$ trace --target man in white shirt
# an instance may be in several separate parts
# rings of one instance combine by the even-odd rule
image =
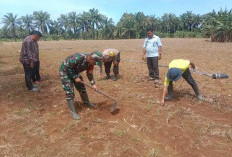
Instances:
[[[154,80],[155,78],[155,84],[158,83],[159,77],[158,60],[162,59],[161,58],[162,48],[162,44],[159,37],[153,34],[153,29],[149,28],[148,30],[147,28],[147,38],[145,40],[143,47],[143,52],[142,59],[144,60],[146,56],[147,60],[147,64],[149,72],[149,79],[147,80]]]

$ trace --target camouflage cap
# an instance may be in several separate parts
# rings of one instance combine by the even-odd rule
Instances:
[[[98,51],[94,51],[94,52],[90,54],[91,58],[97,62],[104,60],[103,59],[103,58],[102,54]]]
[[[88,55],[90,55],[92,59],[96,61],[96,64],[100,66],[102,61],[103,61],[103,57],[101,53],[99,51],[95,51],[92,53]]]

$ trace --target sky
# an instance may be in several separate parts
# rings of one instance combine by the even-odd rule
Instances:
[[[115,23],[116,24],[120,19],[125,12],[129,13],[133,13],[142,12],[146,15],[155,15],[155,17],[161,17],[165,13],[173,13],[178,16],[188,11],[192,11],[194,14],[198,14],[202,15],[211,12],[212,10],[219,11],[222,7],[223,11],[226,8],[231,11],[232,7],[232,0],[120,0],[60,0],[0,0],[0,23],[3,17],[8,13],[12,13],[18,17],[24,16],[27,14],[32,15],[34,11],[45,11],[49,13],[52,20],[56,20],[62,14],[66,14],[73,11],[80,13],[84,11],[88,11],[93,8],[98,9],[100,13],[108,17],[108,18],[112,18]]]

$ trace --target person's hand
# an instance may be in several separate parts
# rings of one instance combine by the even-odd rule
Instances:
[[[196,68],[194,64],[192,64],[191,67],[194,71],[195,69]]]
[[[75,81],[75,82],[79,83],[83,83],[81,79],[80,78],[76,78]]]
[[[161,100],[161,106],[164,106],[164,100],[165,99]]]
[[[142,60],[145,60],[145,55],[143,55],[142,58]]]
[[[97,86],[95,84],[92,86],[96,92],[97,89]]]
[[[161,59],[161,53],[158,58],[160,61]]]
[[[114,60],[116,61],[113,61],[114,65],[118,65],[118,61]]]
[[[34,67],[34,63],[32,61],[30,64],[30,68],[33,69]]]

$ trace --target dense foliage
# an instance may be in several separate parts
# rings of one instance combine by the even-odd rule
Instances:
[[[211,41],[226,42],[232,41],[232,10],[228,11],[227,9],[216,12],[214,10],[208,14],[202,15],[195,14],[190,11],[184,13],[178,17],[174,14],[166,13],[160,18],[153,16],[147,16],[142,12],[138,12],[134,14],[130,13],[124,13],[118,23],[114,24],[113,19],[99,13],[98,9],[93,8],[86,12],[79,14],[75,12],[71,12],[65,15],[63,14],[56,20],[51,20],[49,13],[42,11],[36,11],[31,15],[26,15],[19,18],[11,13],[7,13],[2,19],[3,26],[0,30],[0,36],[1,40],[21,40],[33,30],[38,30],[42,32],[43,36],[43,40],[77,39],[125,39],[144,38],[146,35],[146,30],[148,27],[152,27],[157,35],[161,37],[176,37],[180,38],[193,37],[210,37]]]

